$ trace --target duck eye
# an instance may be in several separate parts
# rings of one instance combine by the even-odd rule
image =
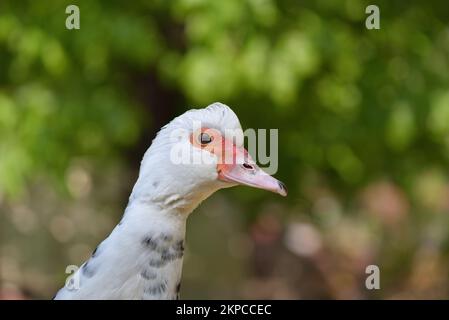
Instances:
[[[200,140],[201,144],[209,144],[213,139],[209,134],[205,133],[201,133],[200,136]]]

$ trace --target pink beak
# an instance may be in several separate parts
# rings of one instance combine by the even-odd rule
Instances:
[[[243,148],[239,148],[232,146],[233,159],[225,159],[231,161],[224,161],[225,163],[217,165],[218,175],[218,179],[222,181],[240,184],[241,185],[245,185],[270,191],[277,193],[283,196],[287,196],[287,188],[282,182],[269,175],[260,168],[251,158],[247,151]]]

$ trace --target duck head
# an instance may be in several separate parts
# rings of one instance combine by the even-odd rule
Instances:
[[[193,207],[217,190],[238,185],[243,185],[263,189],[286,196],[287,192],[285,185],[262,170],[252,158],[243,145],[243,131],[236,115],[229,107],[221,103],[214,103],[203,109],[192,109],[179,116],[162,128],[147,151],[142,161],[139,177],[131,197],[143,194],[154,199],[159,199],[166,203],[172,202],[185,205],[187,198]]]

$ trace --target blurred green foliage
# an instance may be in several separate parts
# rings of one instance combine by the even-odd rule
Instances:
[[[214,101],[224,102],[235,110],[244,128],[279,128],[279,177],[286,182],[291,192],[283,212],[309,219],[323,232],[338,232],[325,229],[327,218],[315,205],[323,193],[341,203],[339,210],[361,225],[355,229],[373,233],[379,237],[379,261],[387,261],[391,284],[405,271],[413,269],[413,253],[433,227],[447,226],[438,232],[438,251],[446,268],[449,246],[449,206],[446,199],[449,194],[447,167],[449,159],[449,7],[446,1],[377,1],[381,14],[381,30],[366,30],[365,25],[367,1],[355,0],[338,1],[248,0],[207,1],[203,0],[142,0],[126,3],[115,1],[7,1],[0,1],[0,193],[5,198],[20,202],[30,184],[43,177],[64,187],[73,159],[85,158],[95,173],[111,162],[127,168],[126,154],[135,153],[137,158],[143,154],[137,145],[150,145],[149,133],[159,128],[158,114],[166,114],[164,121],[191,107],[202,107]],[[254,216],[260,215],[252,206],[280,200],[253,190],[240,189],[231,191],[233,197]],[[81,30],[65,29],[65,7],[70,4],[78,4],[81,14]],[[177,97],[169,103],[155,95],[145,96],[155,86]],[[383,213],[407,217],[399,218],[399,231],[389,232],[389,218],[382,220]],[[378,213],[379,219],[363,215],[370,210]],[[375,207],[385,199],[385,207]]]
[[[62,174],[73,155],[114,156],[116,147],[134,145],[143,126],[148,126],[149,119],[142,121],[136,105],[144,103],[132,95],[133,75],[152,71],[163,84],[184,96],[182,106],[204,106],[215,100],[223,101],[233,106],[246,127],[273,127],[281,129],[281,171],[284,176],[295,177],[310,167],[325,172],[342,188],[362,185],[380,174],[392,176],[404,183],[425,165],[443,165],[449,156],[447,139],[449,116],[447,7],[443,1],[420,4],[381,2],[381,30],[367,30],[364,25],[366,3],[362,1],[310,2],[257,0],[245,1],[141,1],[125,6],[116,2],[77,1],[81,12],[81,31],[72,31],[65,28],[65,8],[70,1],[20,2],[2,2],[0,23],[1,73],[0,117],[2,142],[0,169],[2,190],[14,195],[38,172]]]

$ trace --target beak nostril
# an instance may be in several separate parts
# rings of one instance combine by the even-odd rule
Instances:
[[[252,170],[250,169],[254,169],[252,168],[254,167],[246,163],[244,163],[243,166],[244,168]]]

